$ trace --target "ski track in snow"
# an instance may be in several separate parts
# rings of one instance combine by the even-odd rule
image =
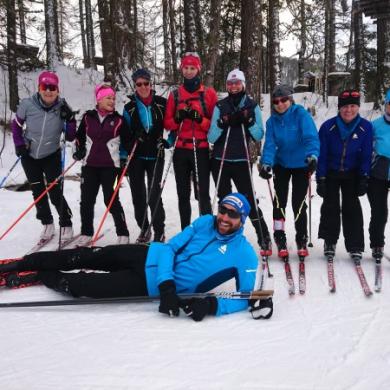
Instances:
[[[275,278],[267,280],[266,287],[274,288],[274,315],[270,321],[254,321],[247,311],[217,318],[209,317],[197,324],[183,315],[173,320],[158,313],[158,302],[153,303],[18,309],[4,309],[0,310],[1,388],[9,390],[27,389],[185,389],[346,390],[390,389],[390,305],[390,263],[383,259],[383,290],[369,298],[365,298],[352,262],[345,251],[342,236],[339,241],[335,261],[336,293],[330,294],[328,287],[326,262],[322,255],[322,242],[317,237],[321,200],[315,193],[314,179],[312,185],[312,241],[314,245],[306,262],[307,291],[302,297],[298,290],[298,258],[295,253],[293,217],[290,202],[288,206],[286,227],[292,270],[296,288],[296,295],[289,298],[283,263],[273,254],[270,260],[270,268]],[[39,236],[40,227],[33,209],[0,243],[0,257],[18,257],[30,249]],[[62,73],[64,94],[73,106],[85,110],[93,104],[92,89],[87,76]],[[32,200],[31,193],[0,190],[0,232],[4,231]],[[62,295],[41,286],[16,290],[0,289],[0,302],[17,301],[63,299]],[[172,171],[164,188],[163,199],[167,215],[166,230],[168,238],[177,233],[179,223],[175,183]],[[74,229],[76,235],[80,228],[79,205],[80,197],[79,182],[65,180],[65,193],[74,215]],[[272,208],[266,181],[259,179],[255,168],[254,184],[269,229],[272,221]],[[374,283],[374,263],[369,256],[367,231],[370,212],[367,198],[363,196],[362,201],[365,222],[366,250],[362,265],[370,288]],[[129,187],[126,181],[122,185],[120,196],[126,214],[132,242],[140,232],[135,224]],[[0,179],[5,175],[15,159],[12,143],[9,136],[0,163]],[[109,229],[98,245],[115,244],[116,237],[112,219],[109,214],[102,230]],[[332,99],[329,109],[322,107],[317,108],[317,126],[335,112],[335,103]],[[95,230],[104,211],[101,192],[96,202]],[[19,165],[11,175],[9,184],[24,181],[24,174]],[[254,229],[249,222],[244,229],[249,241],[257,247]],[[197,202],[192,199],[193,217],[197,215]],[[268,98],[262,120],[268,119]],[[369,109],[363,106],[362,115],[370,117]],[[127,100],[119,96],[117,109]],[[80,172],[80,164],[76,164],[71,174]],[[71,161],[71,148],[68,144],[67,162]],[[56,249],[56,241],[46,249]],[[211,180],[211,199],[215,189]],[[390,244],[384,250],[390,254]],[[166,152],[166,163],[171,155]]]

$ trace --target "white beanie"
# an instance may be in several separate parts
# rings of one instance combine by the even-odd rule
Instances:
[[[245,88],[245,82],[246,82],[244,73],[240,70],[238,69],[234,69],[228,74],[226,82],[227,81],[231,81],[240,80]]]

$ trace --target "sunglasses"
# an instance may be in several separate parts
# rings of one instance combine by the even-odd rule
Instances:
[[[226,208],[225,206],[221,205],[220,205],[218,209],[218,212],[223,215],[227,214],[229,218],[235,219],[239,219],[241,217],[241,213],[233,209]]]
[[[240,80],[230,80],[225,83],[229,86],[238,85],[239,85],[243,82]]]
[[[55,85],[47,84],[40,84],[39,86],[39,90],[42,91],[47,91],[47,90],[51,91],[55,91],[59,88]]]
[[[139,82],[135,83],[136,87],[140,87],[142,86],[146,87],[150,85],[150,82],[148,81],[144,82]]]
[[[281,101],[281,103],[286,103],[289,99],[290,98],[286,96],[284,97],[278,98],[274,98],[272,101],[272,102],[274,105],[278,105]]]
[[[359,98],[360,96],[360,95],[359,91],[345,91],[341,93],[340,97],[345,99],[346,98],[350,97]]]

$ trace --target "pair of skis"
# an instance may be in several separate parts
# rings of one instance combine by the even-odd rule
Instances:
[[[295,295],[295,285],[290,263],[289,259],[289,255],[281,257],[281,258],[284,263],[284,267],[286,278],[288,285],[288,292],[290,296]],[[305,257],[307,256],[298,255],[299,259],[299,274],[298,278],[299,292],[302,296],[306,291],[306,287],[305,264]]]

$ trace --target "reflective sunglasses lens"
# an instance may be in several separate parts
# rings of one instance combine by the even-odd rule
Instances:
[[[273,103],[274,105],[278,105],[281,101],[281,103],[285,103],[290,99],[287,97],[283,97],[278,99],[273,99]]]
[[[241,215],[238,211],[226,208],[226,207],[222,205],[220,206],[219,207],[219,213],[223,215],[227,214],[229,218],[236,219],[240,218]]]
[[[57,90],[57,86],[56,85],[44,84],[40,84],[39,90],[40,89],[41,91],[45,91],[47,90],[51,91],[55,91]]]
[[[149,86],[150,83],[148,82],[140,82],[136,83],[136,85],[137,87],[146,86],[144,87]]]

